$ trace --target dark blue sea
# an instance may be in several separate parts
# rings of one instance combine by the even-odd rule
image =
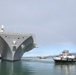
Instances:
[[[61,64],[57,64],[51,59],[43,59],[29,58],[24,58],[20,61],[12,62],[4,61],[0,61],[0,75],[76,75],[76,63],[71,63]]]

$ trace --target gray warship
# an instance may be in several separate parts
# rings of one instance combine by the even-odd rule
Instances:
[[[4,30],[4,26],[2,25],[0,28],[0,57],[2,60],[6,60],[13,61],[20,60],[22,56],[24,53],[29,51],[36,47],[35,45],[35,41],[34,36],[35,35],[29,34],[15,33],[7,32]]]

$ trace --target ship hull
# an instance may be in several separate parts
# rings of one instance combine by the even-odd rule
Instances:
[[[76,62],[76,57],[75,59],[65,58],[67,59],[62,60],[64,59],[58,60],[54,59],[55,63],[64,63],[68,62],[68,63],[72,62]]]
[[[21,60],[22,57],[24,53],[29,51],[33,49],[34,48],[35,48],[34,38],[33,35],[23,34],[10,33],[6,33],[2,32],[4,33],[0,33],[0,58],[3,60],[14,61]]]

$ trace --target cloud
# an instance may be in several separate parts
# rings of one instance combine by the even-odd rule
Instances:
[[[0,0],[0,24],[4,24],[5,26],[8,30],[9,31],[15,31],[16,28],[16,31],[21,32],[31,33],[35,34],[36,38],[36,41],[39,46],[42,45],[42,46],[53,45],[66,43],[67,44],[70,46],[70,44],[74,45],[75,47],[76,43],[76,32],[75,34],[76,30],[76,3],[75,5],[76,1],[74,0],[27,0],[29,1],[24,0],[20,1],[21,0],[12,0],[14,1],[6,0],[8,1],[4,0],[2,1]]]

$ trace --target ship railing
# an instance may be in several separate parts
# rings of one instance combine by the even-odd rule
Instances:
[[[24,33],[20,33],[10,32],[3,32],[0,34],[5,34],[16,35],[23,35],[32,36],[33,34]]]

